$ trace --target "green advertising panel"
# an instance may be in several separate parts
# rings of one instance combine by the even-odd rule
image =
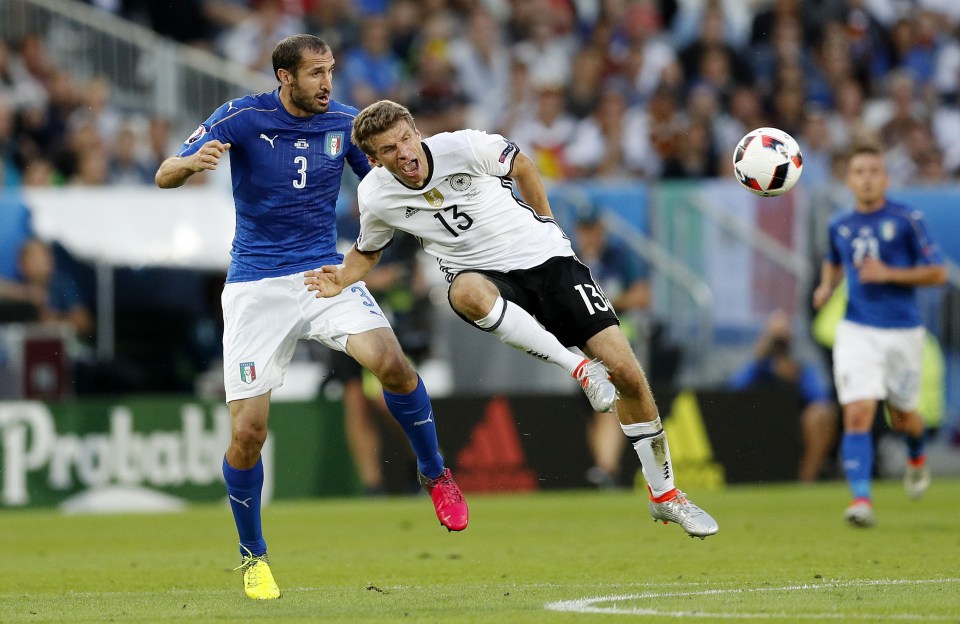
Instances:
[[[166,397],[139,397],[123,399],[46,403],[31,401],[0,402],[0,507],[61,506],[68,510],[88,511],[146,508],[171,508],[190,500],[215,500],[225,495],[220,465],[230,438],[230,417],[227,405]],[[322,401],[272,404],[268,439],[263,451],[267,498],[348,495],[358,490],[344,436],[340,403]]]

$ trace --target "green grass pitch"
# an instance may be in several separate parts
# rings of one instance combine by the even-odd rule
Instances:
[[[244,598],[238,573],[229,570],[239,563],[232,520],[225,504],[195,506],[185,513],[150,515],[64,516],[49,510],[2,511],[0,555],[0,622],[216,622],[220,621],[473,623],[700,622],[960,622],[960,479],[940,479],[920,502],[908,502],[898,482],[880,482],[874,486],[879,526],[868,530],[848,528],[840,518],[848,496],[841,481],[806,487],[790,484],[730,488],[713,492],[690,492],[692,498],[718,518],[720,533],[703,541],[687,537],[678,526],[653,523],[641,494],[579,492],[497,496],[470,495],[471,524],[463,534],[448,533],[438,525],[428,498],[330,499],[275,503],[265,510],[264,520],[273,569],[284,595],[279,601],[255,602]]]

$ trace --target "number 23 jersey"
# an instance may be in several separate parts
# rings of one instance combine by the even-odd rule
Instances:
[[[395,230],[405,231],[419,238],[425,251],[438,258],[440,267],[449,278],[462,270],[479,269],[502,272],[537,267],[553,257],[574,255],[570,242],[553,219],[542,217],[513,194],[513,181],[508,177],[518,152],[516,145],[499,135],[473,130],[437,134],[422,141],[430,172],[423,189],[407,187],[383,167],[374,168],[363,180],[358,189],[361,229],[357,244],[358,250],[368,252],[381,250],[389,244]]]

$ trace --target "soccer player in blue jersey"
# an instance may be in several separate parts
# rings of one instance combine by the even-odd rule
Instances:
[[[888,179],[882,153],[873,146],[859,146],[852,151],[848,166],[847,183],[855,198],[855,209],[839,213],[830,222],[828,255],[823,264],[820,282],[813,295],[814,308],[822,307],[845,274],[849,285],[849,299],[844,319],[838,324],[833,352],[835,385],[843,411],[844,432],[840,452],[853,500],[843,515],[852,526],[869,527],[877,523],[871,499],[873,448],[870,434],[879,401],[885,400],[893,429],[905,435],[908,454],[905,487],[910,498],[919,498],[930,484],[930,474],[924,458],[924,423],[917,411],[924,338],[915,288],[943,284],[947,278],[940,249],[929,236],[921,214],[886,198]]]
[[[223,155],[229,153],[237,226],[222,300],[224,313],[224,376],[233,434],[223,462],[223,473],[240,541],[245,592],[251,599],[275,599],[281,595],[269,567],[261,524],[260,501],[263,479],[261,450],[266,438],[271,390],[281,385],[298,339],[312,339],[350,355],[381,381],[387,406],[406,433],[415,452],[424,487],[430,492],[438,518],[451,531],[463,530],[468,524],[468,508],[440,454],[431,403],[424,385],[407,360],[387,320],[362,281],[331,299],[318,299],[303,288],[304,271],[343,261],[336,249],[335,206],[345,163],[361,178],[370,171],[366,156],[349,141],[356,109],[331,100],[334,57],[327,43],[311,35],[295,35],[279,42],[271,55],[279,89],[231,100],[216,110],[187,140],[179,154],[162,162],[155,176],[159,188],[177,188],[196,172],[216,169]]]

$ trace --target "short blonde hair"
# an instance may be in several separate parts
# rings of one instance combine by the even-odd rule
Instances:
[[[380,100],[366,107],[359,113],[354,122],[351,137],[352,142],[356,145],[366,154],[372,157],[376,155],[370,142],[376,136],[390,129],[400,122],[405,120],[415,130],[416,126],[412,115],[408,109],[402,105],[389,100]]]

